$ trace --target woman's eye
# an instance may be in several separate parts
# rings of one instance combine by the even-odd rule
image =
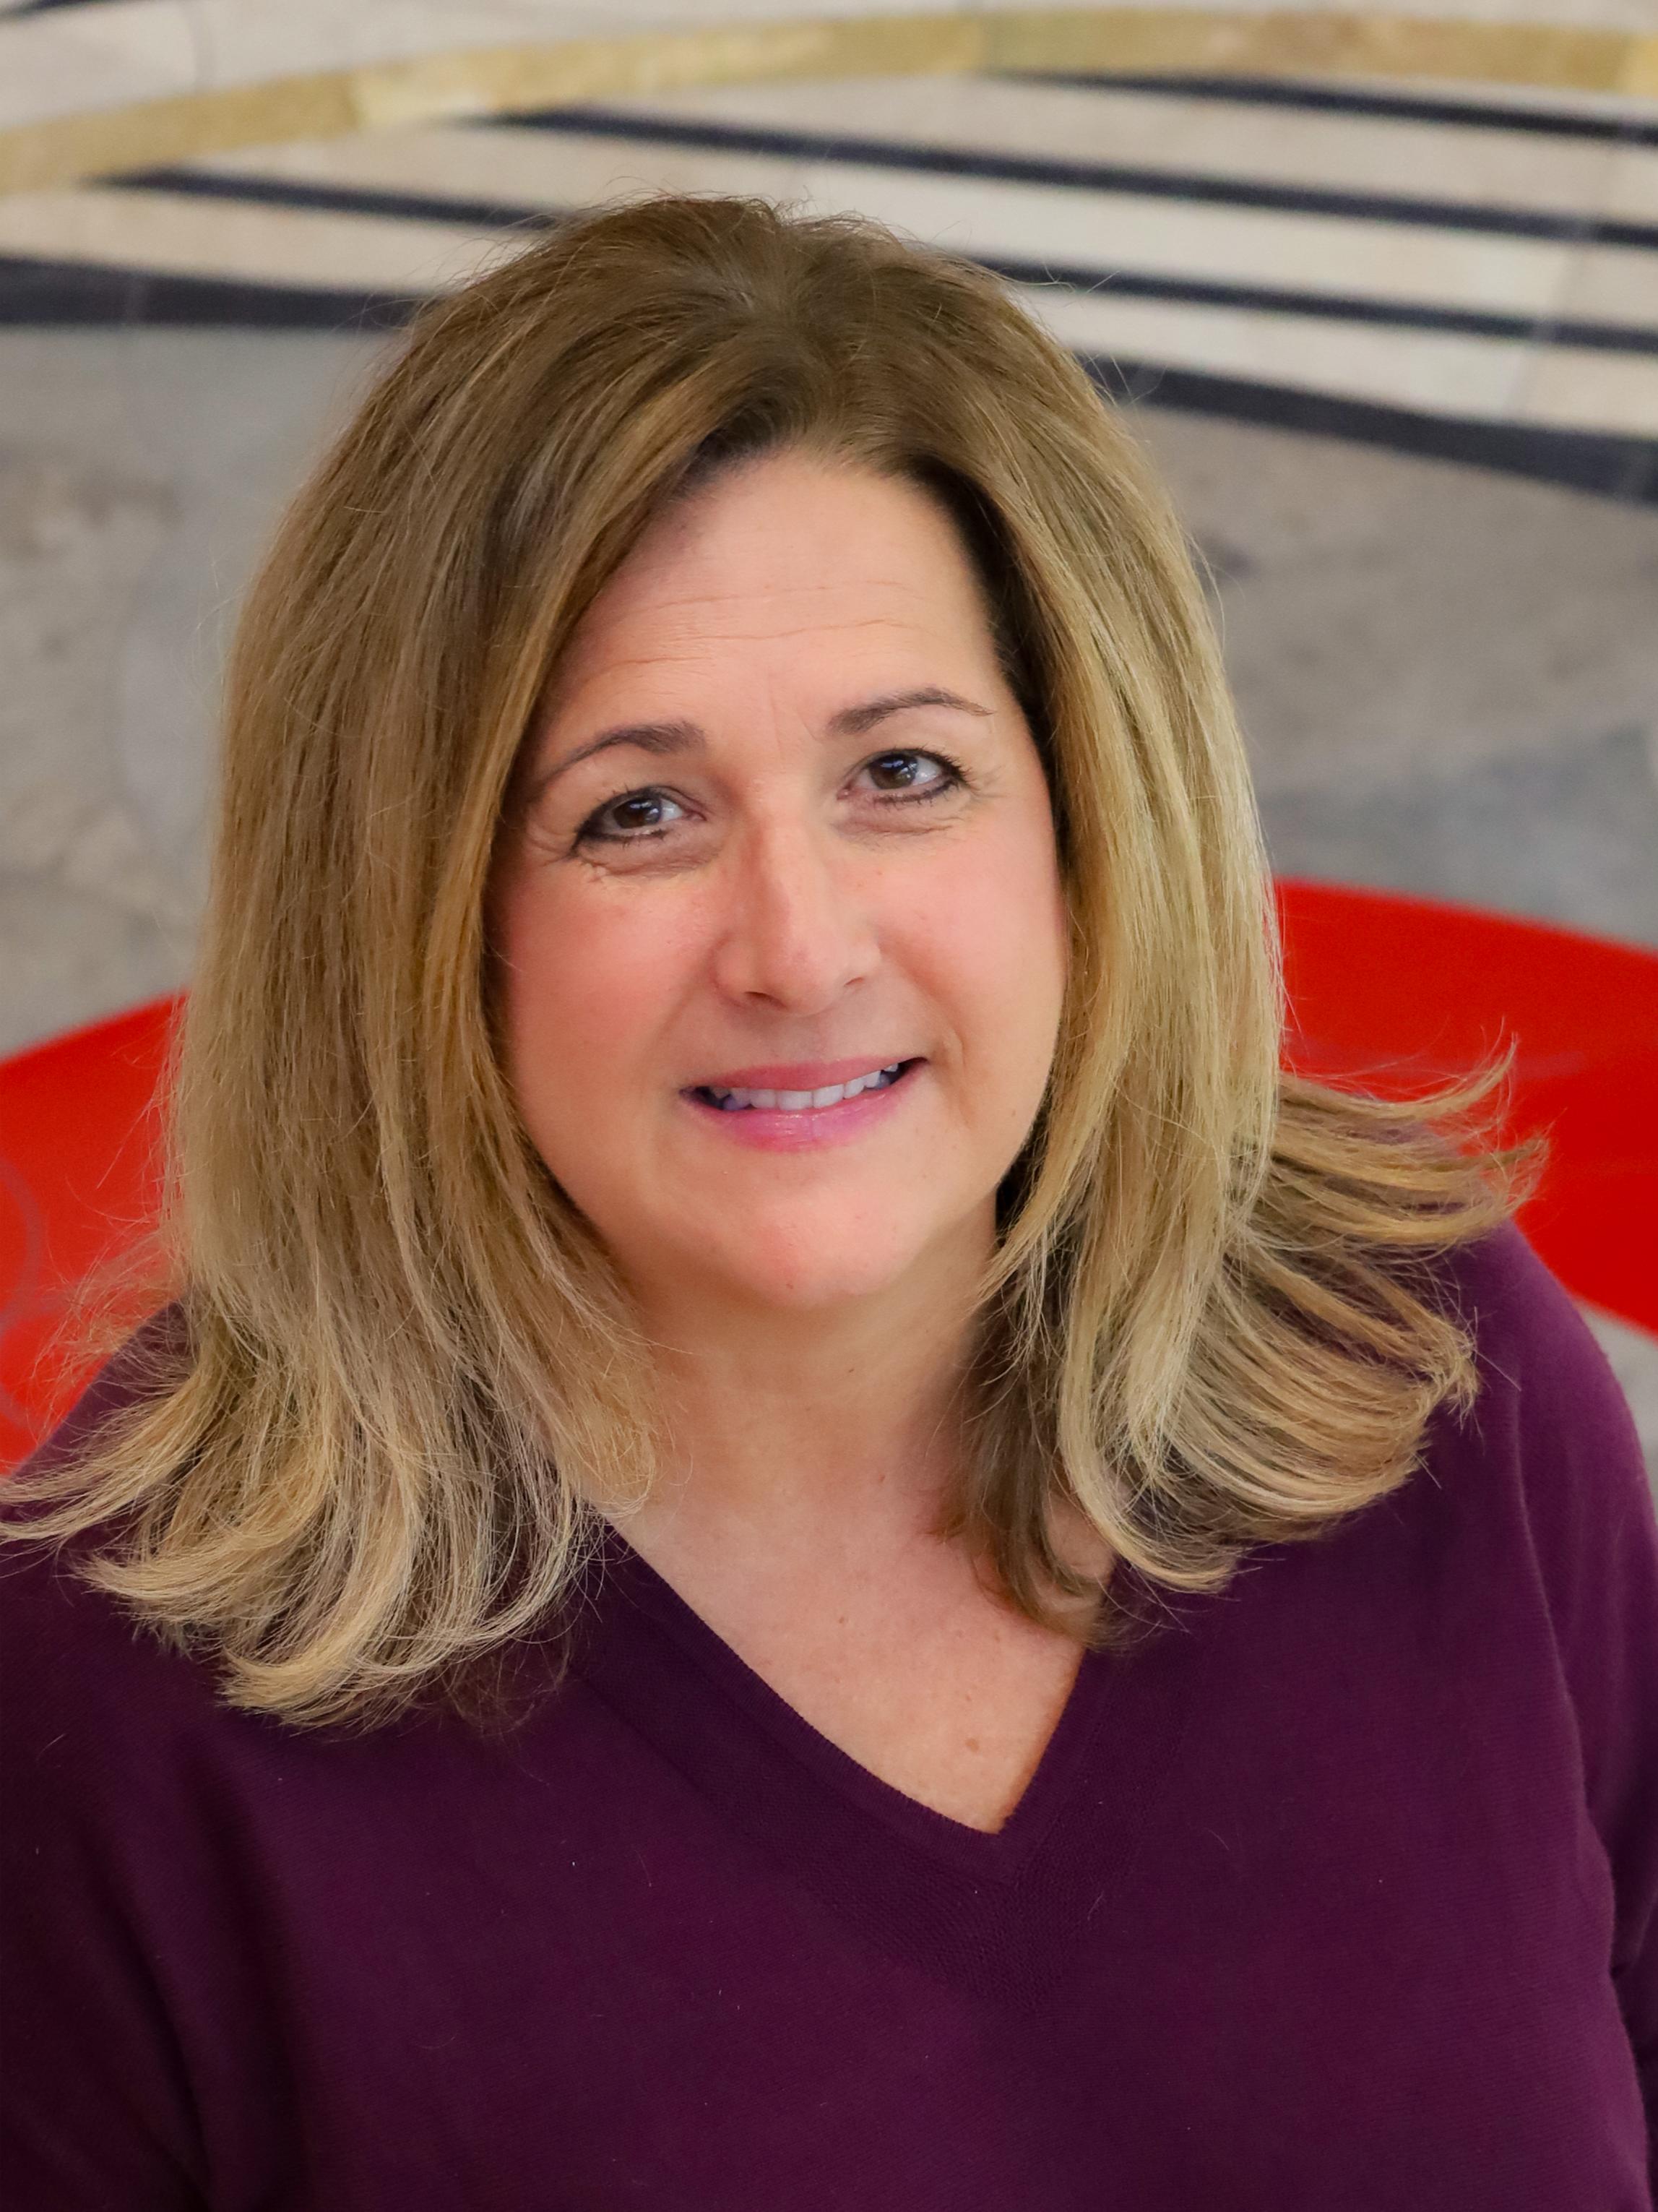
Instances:
[[[587,817],[577,833],[576,842],[636,842],[663,833],[684,812],[678,801],[664,791],[650,789],[625,794],[605,803]]]
[[[877,789],[889,797],[923,799],[932,798],[960,786],[964,781],[961,771],[944,757],[926,751],[904,750],[884,753],[866,763],[865,771],[872,777]]]

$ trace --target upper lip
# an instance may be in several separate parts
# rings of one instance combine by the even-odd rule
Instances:
[[[687,1087],[695,1089],[794,1091],[804,1091],[832,1087],[915,1055],[890,1054],[884,1058],[868,1055],[821,1062],[754,1065],[701,1079]]]

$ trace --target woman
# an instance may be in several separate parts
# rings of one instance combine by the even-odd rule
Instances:
[[[751,202],[665,198],[587,216],[428,313],[294,509],[247,608],[233,667],[216,892],[178,1073],[173,1301],[114,1364],[12,1494],[9,1560],[12,2209],[710,2207],[1637,2209],[1658,2084],[1658,1539],[1627,1413],[1581,1322],[1508,1222],[1524,1164],[1467,1139],[1487,1080],[1407,1111],[1282,1077],[1267,884],[1242,750],[1189,557],[1121,421],[992,281],[857,222],[788,221]]]

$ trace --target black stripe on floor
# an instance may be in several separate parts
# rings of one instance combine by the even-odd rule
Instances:
[[[1658,356],[1658,329],[1568,319],[1532,318],[1414,303],[1401,303],[1359,295],[1331,295],[1121,271],[1106,272],[1066,264],[985,257],[979,263],[1011,282],[1029,287],[1052,286],[1064,290],[1327,321],[1644,356]]]
[[[1236,104],[1380,118],[1454,127],[1492,130],[1641,146],[1658,145],[1658,123],[1639,118],[1583,113],[1503,100],[1469,100],[1268,77],[1184,73],[1148,75],[1035,70],[996,72],[1006,82],[1031,82],[1141,94],[1152,97],[1199,98]]]
[[[452,224],[468,228],[543,230],[563,219],[563,210],[525,204],[510,204],[466,197],[304,180],[238,172],[210,171],[182,166],[127,173],[100,179],[100,188],[161,191],[183,198],[244,203],[322,212]]]
[[[1266,424],[1551,482],[1625,502],[1658,503],[1658,440],[1444,418],[1257,382],[1142,363],[1094,358],[1084,363],[1103,390],[1132,404]],[[410,319],[421,301],[324,288],[289,288],[0,256],[0,325],[16,327],[245,328],[361,335],[392,331]]]
[[[1658,440],[1439,416],[1364,401],[1185,369],[1083,356],[1084,367],[1108,396],[1132,404],[1259,423],[1549,482],[1615,500],[1637,504],[1658,503]]]
[[[329,331],[341,333],[386,331],[403,326],[426,301],[422,297],[366,293],[345,288],[288,286],[225,277],[179,275],[114,265],[62,262],[0,253],[0,328],[233,328]]]

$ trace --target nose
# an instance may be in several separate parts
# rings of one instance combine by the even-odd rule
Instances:
[[[750,827],[727,877],[726,900],[714,959],[714,979],[720,991],[733,1000],[806,1016],[828,1011],[846,990],[873,972],[881,956],[870,902],[867,870],[824,829],[775,820]]]

